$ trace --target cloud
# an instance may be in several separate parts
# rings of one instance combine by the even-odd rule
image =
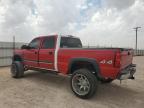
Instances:
[[[69,34],[76,35],[80,37],[85,45],[92,45],[109,46],[130,47],[134,47],[135,43],[135,33],[133,29],[136,26],[144,26],[144,0],[123,0],[125,1],[119,0],[58,0],[27,0],[29,1],[23,0],[0,0],[0,37],[1,41],[11,41],[14,34],[17,41],[21,41],[28,42],[33,38],[40,35],[47,35],[52,33]],[[143,44],[144,36],[143,28],[142,27],[138,33],[139,48],[144,48]]]
[[[42,32],[46,33],[53,32],[58,32],[56,31],[64,32],[68,31],[67,27],[69,23],[75,23],[80,15],[79,7],[78,9],[77,6],[79,3],[81,6],[81,2],[76,0],[71,0],[65,1],[67,0],[62,0],[59,2],[56,0],[50,1],[52,0],[44,0],[42,1],[36,1],[36,9],[38,17],[37,18],[37,25],[38,29],[42,29]]]
[[[33,34],[32,33],[31,30],[34,28],[32,28],[30,23],[28,23],[27,19],[30,14],[32,6],[32,0],[29,0],[29,2],[22,0],[16,1],[18,0],[2,0],[0,3],[1,10],[0,15],[1,18],[2,16],[2,20],[0,22],[1,22],[0,26],[1,30],[0,32],[0,36],[3,42],[4,41],[10,41],[12,40],[12,36],[15,35],[17,36],[18,41],[22,41],[26,39],[27,38],[29,38],[24,36],[28,36]]]
[[[80,13],[80,7],[85,3],[84,0],[59,0],[61,1],[53,0],[40,0],[42,1],[35,0],[31,0],[27,1],[23,0],[16,1],[18,0],[2,0],[0,3],[1,10],[0,17],[1,27],[0,25],[1,31],[0,35],[4,41],[5,40],[8,38],[5,38],[5,37],[10,37],[10,35],[16,35],[18,41],[26,41],[31,38],[35,36],[42,35],[46,35],[50,33],[68,33],[68,34],[72,32],[72,25],[76,25],[77,21],[78,19],[79,21]],[[4,35],[6,36],[4,37],[2,37]]]
[[[111,8],[124,9],[129,7],[133,5],[136,0],[104,0],[104,5],[107,7]]]
[[[110,8],[112,7],[102,9],[94,13],[90,20],[86,23],[84,28],[79,31],[78,34],[79,35],[81,36],[84,43],[84,44],[89,45],[87,44],[94,45],[110,46],[127,47],[133,47],[134,49],[135,43],[135,32],[133,29],[134,27],[139,26],[143,26],[144,24],[143,20],[144,18],[144,5],[143,1],[137,0],[134,4],[130,6],[123,10],[120,10],[116,8]],[[144,32],[143,34],[142,28],[139,33],[138,41],[139,45],[138,44],[139,48],[144,48],[142,40],[144,40],[144,36],[143,38]],[[88,39],[85,39],[86,38]]]

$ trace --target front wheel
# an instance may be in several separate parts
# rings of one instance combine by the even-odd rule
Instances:
[[[84,99],[90,98],[95,94],[98,83],[96,76],[91,73],[88,69],[79,69],[77,70],[76,70],[73,74],[71,78],[71,86],[72,90],[76,96],[77,96]]]
[[[19,78],[23,77],[24,73],[24,69],[23,64],[19,61],[14,61],[11,66],[11,74],[13,78]]]

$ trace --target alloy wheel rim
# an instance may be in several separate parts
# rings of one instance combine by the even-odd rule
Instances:
[[[85,95],[89,93],[90,89],[90,84],[86,76],[81,74],[76,74],[72,79],[72,86],[74,91],[79,95]]]

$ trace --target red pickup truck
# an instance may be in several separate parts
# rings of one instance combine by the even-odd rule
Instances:
[[[75,95],[81,98],[89,98],[93,96],[99,83],[100,82],[105,83],[109,83],[116,79],[122,80],[125,79],[134,79],[134,74],[136,70],[136,65],[132,64],[133,54],[133,50],[131,49],[117,48],[83,48],[80,39],[77,37],[72,36],[56,35],[51,35],[47,36],[44,36],[38,37],[34,39],[27,45],[23,45],[20,50],[15,50],[11,67],[11,71],[12,77],[17,78],[23,77],[24,75],[24,71],[31,70],[47,70],[53,72],[66,74],[71,76],[71,88]]]

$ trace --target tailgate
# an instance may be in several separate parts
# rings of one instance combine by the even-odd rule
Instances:
[[[129,65],[132,64],[133,56],[133,50],[131,49],[124,49],[122,50],[121,51],[121,69],[123,69]]]

